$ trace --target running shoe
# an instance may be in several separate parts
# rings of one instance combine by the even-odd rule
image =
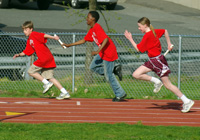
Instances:
[[[51,83],[50,81],[49,83],[44,85],[43,88],[44,88],[43,93],[43,94],[47,92],[53,85],[52,81]]]
[[[159,84],[154,84],[154,88],[155,87],[153,91],[154,93],[158,93],[163,85],[163,83],[161,82],[157,83]]]
[[[183,104],[183,109],[180,111],[183,113],[189,112],[192,106],[194,105],[194,101],[190,100],[187,104]]]
[[[70,97],[69,93],[59,93],[61,94],[57,97],[56,98],[57,100],[61,100],[65,99],[70,98]]]

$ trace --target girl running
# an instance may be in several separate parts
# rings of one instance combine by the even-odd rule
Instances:
[[[124,34],[125,36],[131,43],[136,50],[137,51],[143,52],[141,53],[147,52],[149,58],[150,59],[134,71],[133,76],[134,78],[142,80],[149,81],[153,82],[155,87],[154,92],[157,93],[161,89],[162,85],[163,85],[172,92],[180,98],[183,102],[183,108],[181,112],[185,113],[189,111],[194,104],[194,103],[195,102],[190,99],[189,99],[184,95],[182,93],[179,89],[170,82],[168,74],[170,73],[170,68],[169,70],[168,64],[165,58],[161,53],[162,47],[161,49],[161,44],[159,40],[162,36],[163,35],[165,36],[168,46],[168,48],[171,52],[172,48],[169,47],[172,45],[170,39],[169,35],[167,30],[163,29],[154,29],[152,25],[151,26],[150,21],[148,18],[144,17],[138,20],[138,29],[143,33],[145,33],[143,37],[141,42],[138,44],[136,44],[132,37],[132,34],[126,30]],[[151,72],[149,71],[153,71],[160,77],[161,81],[158,78],[147,75],[146,73]]]

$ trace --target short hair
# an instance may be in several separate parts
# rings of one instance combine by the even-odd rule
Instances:
[[[100,17],[98,12],[94,11],[90,11],[89,14],[91,14],[94,19],[95,17],[95,22],[98,22],[99,18]]]
[[[22,26],[23,29],[28,28],[35,28],[33,26],[33,22],[31,21],[25,21]]]

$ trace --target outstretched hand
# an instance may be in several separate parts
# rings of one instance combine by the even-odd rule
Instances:
[[[128,40],[132,39],[132,34],[126,30],[125,30],[124,34],[125,36]]]
[[[61,46],[64,48],[63,46],[70,47],[72,45],[63,43]]]
[[[59,40],[59,37],[56,35],[54,35],[53,39],[55,40]]]
[[[19,57],[19,54],[15,54],[13,57],[14,60],[16,57]]]

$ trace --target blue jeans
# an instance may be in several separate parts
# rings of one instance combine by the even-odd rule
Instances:
[[[97,73],[101,75],[105,75],[106,79],[109,83],[112,88],[112,89],[114,93],[117,97],[121,97],[125,95],[125,92],[117,80],[113,72],[114,66],[114,61],[108,61],[101,59],[102,58],[98,55],[96,55],[92,61],[90,67],[90,68],[92,71]]]

